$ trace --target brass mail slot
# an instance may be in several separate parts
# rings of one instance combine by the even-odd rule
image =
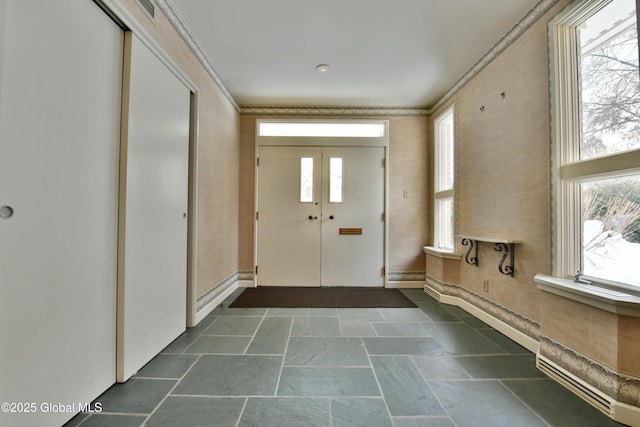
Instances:
[[[362,235],[362,228],[340,228],[339,230],[339,234],[342,235]]]

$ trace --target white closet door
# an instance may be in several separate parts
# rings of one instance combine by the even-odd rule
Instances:
[[[117,207],[123,32],[95,3],[85,0],[49,1],[0,0],[0,207],[0,250],[0,402],[35,403],[31,413],[0,413],[0,426],[59,426],[76,414],[72,412],[46,412],[48,402],[66,404],[90,402],[115,382]]]
[[[123,138],[121,172],[121,222],[120,227],[118,326],[118,381],[125,381],[186,329],[187,220],[188,186],[188,159],[190,91],[137,37],[127,32],[126,39],[124,104],[126,109],[123,121]]]

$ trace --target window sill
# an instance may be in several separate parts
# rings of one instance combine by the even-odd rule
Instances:
[[[534,279],[537,284],[539,289],[557,295],[616,314],[636,317],[640,317],[640,297],[633,295],[596,286],[597,285],[578,284],[571,280],[558,278],[541,274],[537,274]]]
[[[452,250],[448,250],[429,246],[423,248],[424,253],[445,259],[449,259],[458,260],[462,258],[462,255],[454,252]]]

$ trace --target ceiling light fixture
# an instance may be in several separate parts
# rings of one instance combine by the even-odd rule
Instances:
[[[320,64],[315,67],[315,69],[316,71],[322,73],[327,73],[331,71],[331,66],[327,64]]]

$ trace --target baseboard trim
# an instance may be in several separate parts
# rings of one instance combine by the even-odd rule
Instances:
[[[386,285],[386,288],[409,289],[419,289],[423,288],[425,282],[421,281],[388,281]]]
[[[570,371],[561,366],[542,354],[537,355],[536,365],[541,371],[595,408],[599,410],[612,419],[618,422],[634,427],[640,427],[640,407],[621,402],[577,376]],[[607,384],[614,384],[620,381],[609,378]]]
[[[482,299],[482,303],[486,306],[491,305],[491,311],[499,317],[489,313],[466,299],[459,296],[448,295],[440,291],[441,285],[448,287],[452,286],[459,288],[457,285],[443,284],[432,278],[428,278],[427,282],[424,286],[425,292],[432,297],[442,303],[457,306],[466,311],[524,347],[536,355],[539,350],[539,341],[510,324],[501,319],[515,319],[519,323],[534,323],[531,320],[495,303],[474,294],[472,295],[478,300]]]

